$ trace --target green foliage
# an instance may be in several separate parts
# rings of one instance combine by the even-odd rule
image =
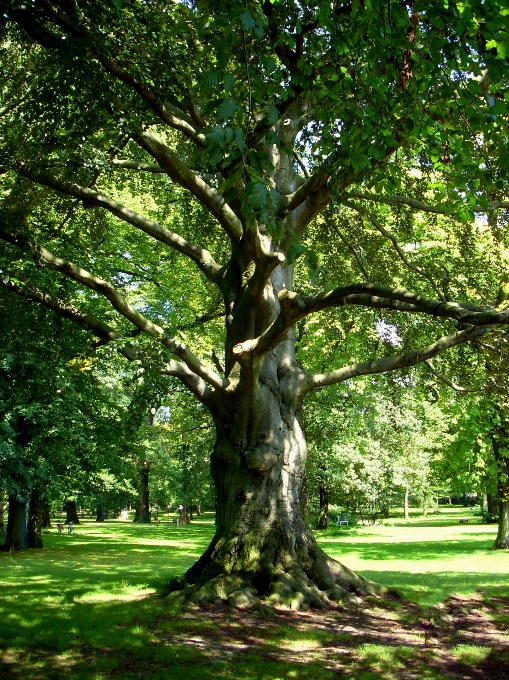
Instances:
[[[347,511],[373,521],[382,518],[407,486],[420,501],[423,495],[432,497],[437,478],[432,466],[433,457],[441,452],[448,438],[446,417],[438,406],[422,400],[418,390],[391,380],[370,378],[363,381],[325,389],[316,401],[304,411],[304,421],[310,445],[309,492],[313,508],[317,500],[317,484],[328,484],[331,506],[337,506],[339,515]]]

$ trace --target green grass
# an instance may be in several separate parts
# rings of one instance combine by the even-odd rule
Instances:
[[[292,678],[326,680],[337,677],[338,650],[351,639],[350,634],[332,626],[304,625],[294,618],[251,623],[225,609],[220,615],[206,610],[194,617],[182,616],[160,593],[163,583],[186,570],[208,545],[214,530],[212,515],[207,515],[180,529],[170,525],[141,525],[113,520],[100,524],[88,520],[76,527],[74,536],[58,535],[55,530],[44,536],[45,550],[0,554],[0,677],[21,680],[36,680],[46,678],[74,678],[78,680],[132,680],[143,677],[153,680],[211,678],[271,680]],[[390,519],[380,526],[317,533],[319,542],[328,553],[369,578],[400,589],[409,597],[427,607],[454,593],[473,595],[480,587],[490,597],[508,593],[507,553],[490,550],[497,528],[480,524],[458,525],[459,516],[471,516],[467,510],[453,509],[425,520],[413,518],[408,522]],[[379,644],[361,640],[345,666],[348,676],[356,679],[393,678],[410,662],[411,648],[400,644]],[[457,644],[451,657],[464,664],[482,663],[488,653],[484,647]],[[433,669],[421,678],[439,678]],[[500,620],[505,628],[507,614],[500,611]],[[221,623],[221,646],[215,649]],[[257,625],[265,627],[262,635],[258,633]]]
[[[469,508],[443,508],[439,514],[427,518],[413,517],[408,521],[398,518],[385,520],[382,525],[368,526],[341,532],[333,531],[333,535],[329,537],[328,532],[318,532],[320,546],[328,553],[368,578],[399,589],[409,598],[423,605],[434,605],[452,594],[469,595],[481,590],[494,594],[508,591],[507,561],[508,557],[506,551],[493,551],[492,547],[497,533],[497,526],[480,524]],[[469,519],[469,525],[459,524],[459,519]]]

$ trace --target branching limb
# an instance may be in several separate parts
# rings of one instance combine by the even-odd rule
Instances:
[[[41,172],[19,162],[15,168],[21,175],[36,182],[50,187],[60,192],[80,199],[88,206],[94,206],[106,209],[117,217],[146,233],[192,259],[208,279],[220,286],[221,285],[220,268],[208,251],[184,239],[177,234],[129,209],[107,196],[93,190],[68,181],[59,179],[47,173]]]
[[[304,392],[308,392],[315,389],[347,380],[359,376],[387,372],[413,366],[428,360],[445,350],[465,342],[471,341],[493,330],[493,326],[482,326],[458,332],[441,338],[433,344],[411,353],[364,362],[345,367],[325,374],[316,374],[309,377]]]
[[[327,184],[330,173],[323,167],[314,173],[299,187],[292,193],[287,195],[282,195],[280,198],[280,211],[281,215],[290,212],[298,207],[310,196],[322,187]]]
[[[4,277],[0,282],[8,290],[26,298],[30,302],[36,302],[57,313],[61,316],[72,321],[86,330],[91,332],[97,337],[101,339],[101,344],[105,344],[109,342],[122,340],[123,336],[116,331],[111,327],[90,314],[82,311],[70,304],[46,293],[37,288],[19,284],[8,278]],[[118,346],[118,351],[131,361],[135,359],[136,353],[136,347],[128,346]]]
[[[164,329],[151,321],[139,312],[122,297],[112,284],[91,274],[87,271],[52,254],[42,246],[31,242],[27,239],[11,232],[0,231],[0,238],[9,242],[35,255],[39,262],[54,270],[58,271],[67,277],[95,291],[105,297],[110,303],[114,309],[141,331],[157,340],[167,347],[169,351],[181,359],[187,366],[193,372],[215,388],[221,390],[227,387],[229,381],[224,381],[213,371],[205,366],[188,348],[185,344],[174,338],[168,337]]]
[[[134,361],[138,355],[137,347],[127,344],[120,344],[120,340],[128,340],[112,328],[92,315],[82,311],[72,305],[34,287],[23,286],[5,277],[0,282],[8,290],[24,297],[29,301],[36,302],[72,321],[86,330],[91,332],[100,339],[100,344],[106,344],[116,340],[118,352],[130,361]],[[212,399],[213,393],[204,381],[194,373],[183,363],[171,360],[165,367],[159,370],[160,374],[175,376],[211,411],[213,404]]]
[[[454,383],[450,380],[436,371],[430,361],[424,361],[424,363],[433,375],[442,382],[457,392],[462,393],[470,393],[479,391],[480,388],[469,388],[463,387]]]
[[[89,54],[97,59],[104,69],[139,95],[154,112],[161,121],[180,132],[203,148],[207,148],[207,141],[205,136],[196,129],[195,122],[177,107],[167,102],[162,102],[160,97],[156,95],[149,86],[139,80],[127,71],[114,59],[105,55],[97,37],[91,34],[84,25],[77,23],[64,11],[56,4],[46,0],[38,0],[37,5],[52,22],[73,36],[87,41]],[[40,22],[36,13],[29,11],[25,17],[15,13],[13,15],[29,34],[40,43],[39,33],[47,31]],[[46,39],[42,44],[46,44],[49,38],[45,35]],[[58,46],[53,42],[52,47]]]
[[[399,289],[395,289],[371,283],[352,284],[313,296],[308,297],[283,289],[279,294],[280,312],[271,325],[259,337],[237,344],[233,349],[233,353],[239,360],[243,354],[248,353],[255,357],[263,356],[279,344],[286,336],[292,326],[298,321],[308,315],[329,308],[350,305],[356,305],[412,313],[422,313],[435,317],[449,318],[464,324],[479,325],[509,323],[509,312],[505,311],[496,312],[493,308],[473,305],[465,305],[449,302],[441,302]]]
[[[121,160],[113,159],[111,162],[112,165],[117,168],[138,170],[150,173],[159,174],[166,174],[166,171],[162,169],[159,165],[143,162],[131,160]]]
[[[197,174],[190,169],[161,139],[154,131],[139,131],[134,140],[152,156],[173,181],[189,191],[213,214],[229,236],[235,242],[239,242],[243,234],[242,224],[237,216],[220,195]]]
[[[366,282],[370,280],[369,274],[365,268],[361,258],[352,244],[348,240],[336,225],[331,221],[327,222],[337,234],[341,240],[347,247],[351,252],[354,257],[361,272],[365,278]]]
[[[428,280],[428,281],[440,300],[445,301],[445,297],[443,293],[438,287],[430,273],[426,270],[413,263],[409,260],[395,237],[383,227],[379,220],[371,213],[363,208],[349,201],[345,201],[344,204],[368,218],[372,225],[386,238],[391,241],[399,257],[407,268]]]
[[[381,195],[358,191],[350,190],[346,196],[348,197],[370,201],[395,206],[405,205],[419,211],[453,216],[454,207],[446,206],[436,206],[424,203],[414,198],[397,195]],[[491,203],[484,207],[478,205],[468,208],[475,213],[482,213],[489,212],[500,209],[509,209],[509,201],[500,201]]]
[[[177,377],[185,385],[194,396],[210,410],[212,410],[213,402],[213,393],[204,380],[199,377],[193,372],[183,363],[171,359],[163,368],[159,369],[159,374]]]

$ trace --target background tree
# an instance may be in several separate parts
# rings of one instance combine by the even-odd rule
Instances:
[[[318,547],[302,513],[306,449],[299,418],[304,398],[320,388],[360,376],[411,367],[451,348],[484,336],[509,320],[508,313],[467,301],[462,290],[456,303],[415,270],[413,280],[423,295],[401,289],[399,272],[380,257],[369,277],[352,275],[351,258],[363,264],[348,238],[325,236],[318,215],[338,212],[349,220],[351,198],[425,211],[419,198],[399,196],[411,168],[423,173],[432,208],[469,222],[474,212],[508,207],[506,201],[487,202],[471,179],[485,174],[502,193],[506,174],[507,12],[502,1],[400,5],[372,4],[369,12],[357,4],[273,2],[87,5],[39,0],[28,6],[2,0],[7,69],[12,86],[5,94],[1,133],[8,207],[37,194],[37,207],[24,224],[12,218],[0,234],[5,244],[6,289],[50,308],[114,346],[127,358],[182,382],[210,413],[217,431],[211,466],[218,498],[217,532],[209,548],[186,576],[196,587],[195,599],[209,596],[226,574],[231,603],[253,601],[253,588],[273,602],[298,607],[327,603],[351,590],[377,589],[329,558]],[[339,360],[328,353],[329,365],[318,373],[301,366],[295,356],[295,324],[323,312],[320,324],[357,320],[358,340]],[[392,347],[379,352],[362,339],[371,333],[373,309],[383,310],[388,319],[410,316],[400,354]],[[338,263],[326,281],[323,261],[336,251]],[[481,138],[498,163],[488,165],[477,142]],[[70,215],[63,230],[54,219],[62,210]],[[58,284],[63,277],[68,283],[62,295]]]

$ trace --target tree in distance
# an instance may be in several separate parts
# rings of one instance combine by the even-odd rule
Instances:
[[[428,214],[440,213],[467,225],[476,214],[508,209],[503,190],[507,176],[507,11],[505,1],[382,3],[303,3],[287,0],[240,2],[113,2],[80,4],[65,0],[38,0],[26,5],[1,0],[5,76],[1,158],[7,219],[3,223],[3,283],[12,293],[46,306],[82,327],[145,370],[153,370],[186,386],[217,428],[211,463],[218,504],[216,533],[208,549],[186,575],[190,601],[224,598],[237,607],[264,602],[299,609],[327,606],[350,595],[386,592],[322,552],[304,518],[306,445],[300,422],[301,407],[316,390],[360,376],[408,368],[464,343],[470,343],[509,321],[509,311],[437,295],[431,281],[421,282],[425,295],[400,288],[401,275],[381,263],[377,279],[356,275],[353,262],[363,271],[362,255],[332,227],[324,239],[323,228],[353,208],[375,204]],[[338,350],[326,371],[313,372],[296,359],[296,327],[320,314],[358,325],[360,342],[350,352]],[[395,345],[373,351],[373,309],[390,319],[410,316],[408,345],[399,355]],[[422,196],[398,194],[410,173],[430,178]],[[485,175],[502,196],[488,203],[474,179]],[[319,261],[337,247],[337,262],[327,279]],[[16,209],[32,201],[33,209],[25,219],[16,219]],[[64,296],[58,293],[62,279],[76,283]]]

